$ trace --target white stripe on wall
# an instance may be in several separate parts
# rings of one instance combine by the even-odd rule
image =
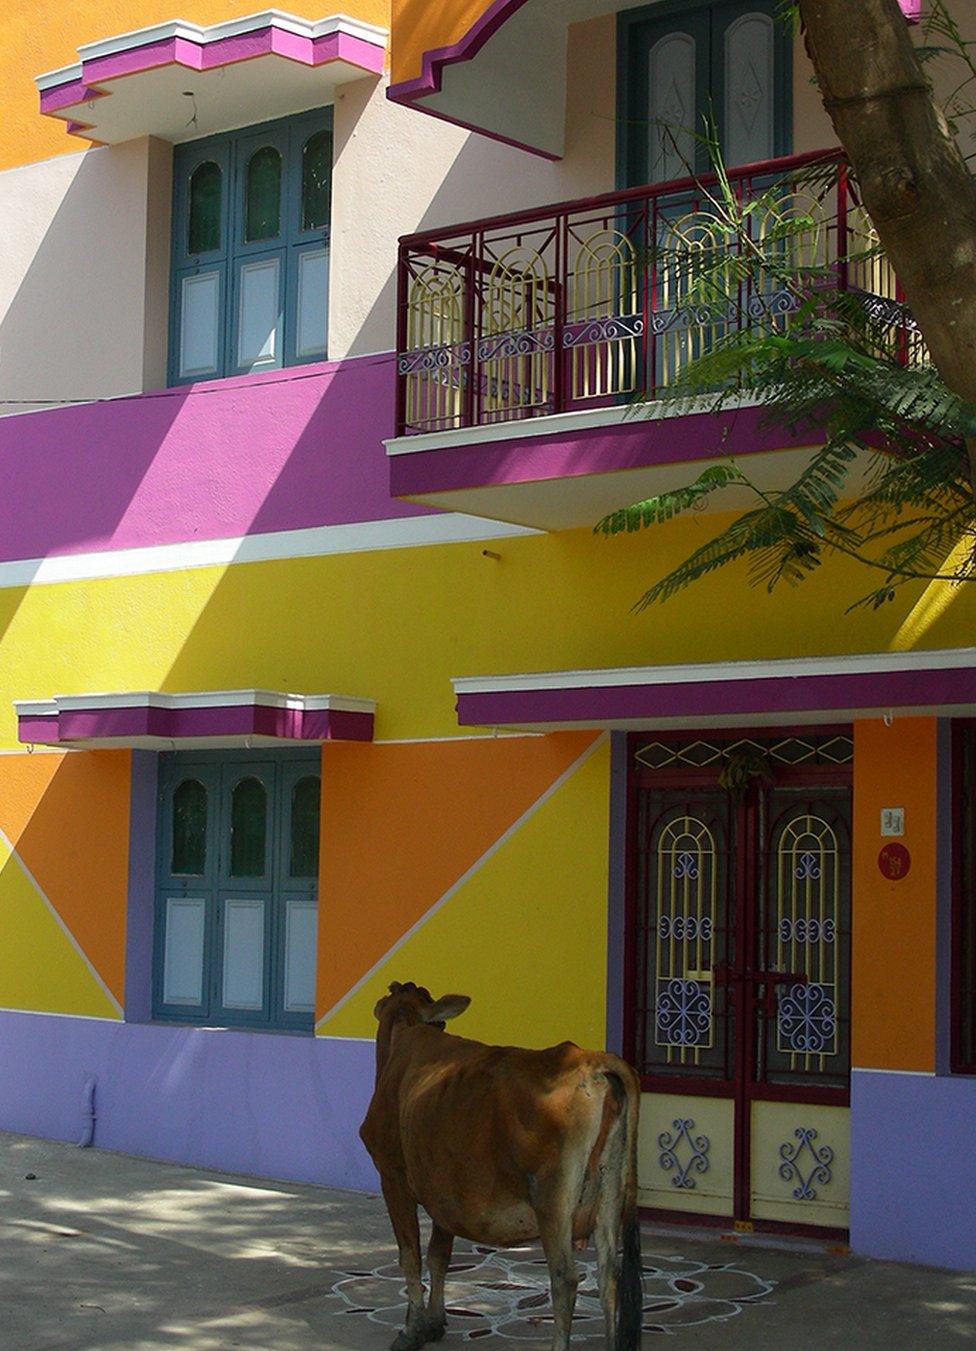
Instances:
[[[234,564],[510,538],[543,533],[530,528],[453,513],[363,522],[268,533],[227,539],[206,540],[15,561],[0,563],[0,589],[128,576]]]

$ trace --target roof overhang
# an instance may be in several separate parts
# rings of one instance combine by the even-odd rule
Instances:
[[[103,143],[117,143],[149,134],[176,143],[332,103],[336,85],[384,70],[387,30],[340,15],[311,22],[274,10],[270,10],[204,27],[182,20],[175,20],[79,47],[79,63],[36,77],[42,113],[65,121],[69,133]]]
[[[872,653],[840,656],[572,671],[454,679],[458,721],[463,726],[545,730],[597,727],[620,729],[646,729],[685,726],[707,727],[845,721],[881,716],[966,715],[976,714],[976,647],[948,650]]]
[[[331,740],[372,741],[376,701],[335,695],[298,695],[256,690],[237,690],[179,694],[140,692],[59,696],[47,700],[15,702],[20,743],[84,749],[123,747],[161,750],[181,747],[224,748],[319,743]]]

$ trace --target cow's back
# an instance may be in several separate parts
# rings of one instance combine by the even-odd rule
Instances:
[[[380,1171],[402,1172],[414,1196],[444,1229],[475,1241],[507,1245],[537,1237],[535,1213],[529,1200],[534,1179],[558,1163],[568,1141],[582,1134],[589,1139],[603,1107],[604,1056],[584,1051],[569,1042],[541,1051],[486,1045],[422,1026],[399,1031],[370,1108],[362,1135]]]

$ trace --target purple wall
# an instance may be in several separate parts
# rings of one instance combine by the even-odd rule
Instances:
[[[394,357],[381,355],[229,379],[171,390],[0,419],[0,561],[213,539],[431,513],[391,499],[383,438],[392,434],[394,415]]]
[[[95,1146],[198,1166],[360,1190],[378,1191],[377,1179],[357,1133],[372,1091],[374,1050],[371,1042],[138,1024],[10,1012],[0,1013],[0,1129],[75,1142],[83,1133],[83,1087],[89,1075],[95,1078]]]
[[[852,1078],[852,1148],[851,1245],[856,1251],[875,1257],[963,1269],[976,1268],[976,1079],[854,1070]]]

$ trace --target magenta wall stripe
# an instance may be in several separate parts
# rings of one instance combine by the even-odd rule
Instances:
[[[866,710],[909,709],[976,705],[976,668],[913,670],[815,676],[714,680],[687,683],[495,692],[459,694],[457,704],[460,726],[516,726],[526,724],[575,723],[596,726],[619,721]]]

